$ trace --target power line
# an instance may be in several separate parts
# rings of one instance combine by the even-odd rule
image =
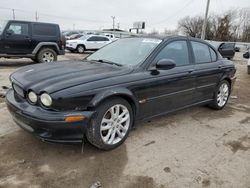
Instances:
[[[177,16],[178,14],[179,16],[179,12],[181,12],[186,8],[191,5],[189,4],[192,4],[193,0],[189,0],[182,8],[178,10],[173,14],[171,15],[173,16],[167,16],[169,17],[165,19],[160,21],[161,22],[157,22],[150,25],[158,25],[167,21]]]
[[[87,19],[82,19],[71,17],[59,16],[51,14],[43,13],[39,12],[39,15],[42,16],[50,17],[52,18],[63,19],[75,21],[77,20],[83,22],[90,22],[103,23],[107,23],[109,22],[105,20],[101,20]],[[0,9],[5,10],[9,10],[13,11],[13,10],[21,12],[29,13],[34,14],[34,13],[35,12],[21,9],[16,9],[5,7],[0,7]]]

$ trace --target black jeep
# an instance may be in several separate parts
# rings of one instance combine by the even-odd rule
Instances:
[[[59,25],[55,24],[45,23],[31,22],[23,21],[11,20],[6,22],[0,31],[0,57],[9,58],[30,58],[36,62],[51,62],[57,60],[57,55],[64,55],[65,40],[61,34],[60,30]]]

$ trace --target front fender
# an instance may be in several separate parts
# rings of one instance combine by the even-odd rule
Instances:
[[[118,96],[123,98],[127,100],[130,104],[131,102],[134,103],[130,105],[134,105],[136,112],[137,110],[139,105],[138,101],[134,95],[130,90],[126,88],[119,87],[117,88],[112,88],[101,92],[96,95],[95,96],[90,102],[88,106],[91,107],[95,107],[97,106],[106,99],[110,97]]]

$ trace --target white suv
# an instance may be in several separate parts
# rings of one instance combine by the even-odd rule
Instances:
[[[88,36],[83,36],[78,39],[72,40],[68,40],[66,43],[66,49],[72,52],[75,51],[79,53],[84,53],[84,51],[89,50],[97,50],[108,44],[112,42],[112,40],[108,37],[96,35],[86,35]]]

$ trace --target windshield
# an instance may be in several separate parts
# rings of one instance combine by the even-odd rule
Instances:
[[[116,63],[118,64],[131,66],[136,65],[142,62],[152,51],[152,50],[162,41],[157,39],[139,38],[127,38],[125,39],[120,39],[102,48],[88,57],[87,60],[94,60],[98,61],[99,60],[103,60]]]
[[[1,35],[5,27],[5,26],[7,23],[5,20],[4,22],[0,22],[0,35]]]
[[[87,37],[84,35],[80,37],[79,40],[85,40]]]

